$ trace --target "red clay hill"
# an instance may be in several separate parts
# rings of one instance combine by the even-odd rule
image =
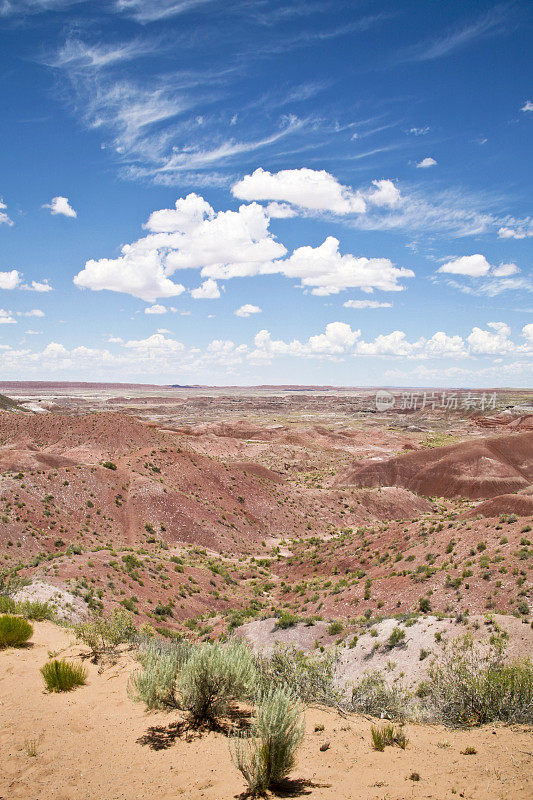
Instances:
[[[533,482],[533,431],[463,442],[445,447],[417,451],[384,460],[357,463],[339,474],[335,482],[337,486],[354,485],[360,487],[401,486],[422,495],[444,497],[462,497],[474,500],[490,498],[519,491],[528,488]]]

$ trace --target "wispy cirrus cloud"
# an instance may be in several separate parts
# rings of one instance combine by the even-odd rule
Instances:
[[[472,22],[457,27],[448,31],[442,36],[421,42],[398,53],[392,60],[393,64],[435,60],[449,55],[472,44],[477,41],[506,33],[511,28],[511,6],[507,4],[498,4]]]
[[[518,276],[516,277],[507,277],[499,278],[495,277],[473,285],[462,284],[455,280],[451,280],[446,281],[448,285],[467,295],[480,296],[495,297],[507,291],[533,292],[533,280],[525,276]]]
[[[83,0],[0,0],[0,17],[8,17],[23,16],[28,14],[41,13],[47,11],[57,11],[81,3]]]
[[[218,0],[116,0],[115,6],[116,10],[130,16],[138,22],[143,23],[155,22],[167,19],[198,10],[204,6],[212,5]]]
[[[137,39],[116,43],[90,43],[74,38],[69,38],[55,53],[47,57],[42,62],[49,66],[59,68],[64,68],[70,71],[98,70],[146,56],[161,52],[162,45],[161,40],[151,39]]]
[[[236,68],[231,66],[203,71],[186,70],[164,74],[147,75],[144,79],[124,79],[116,77],[112,67],[153,52],[154,41],[136,40],[115,45],[95,46],[71,39],[46,63],[61,70],[70,83],[70,104],[88,128],[101,131],[105,138],[102,147],[113,150],[120,163],[122,177],[152,179],[159,183],[170,184],[174,175],[210,172],[240,156],[266,149],[283,139],[304,130],[309,120],[285,113],[279,117],[277,126],[270,121],[270,133],[261,125],[261,135],[253,137],[249,126],[245,135],[224,135],[230,120],[221,128],[219,115],[212,121],[204,110],[219,100]],[[302,100],[319,90],[318,85],[301,88]]]

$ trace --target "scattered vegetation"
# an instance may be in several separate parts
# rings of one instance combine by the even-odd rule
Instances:
[[[528,659],[504,663],[504,645],[501,639],[492,640],[487,649],[474,644],[469,634],[453,642],[430,668],[426,701],[433,706],[436,717],[446,723],[457,725],[476,725],[499,721],[533,724],[533,663]]]
[[[26,601],[16,601],[12,598],[8,596],[0,596],[0,613],[4,613],[15,614],[31,620],[40,621],[54,618],[54,612],[51,606],[45,602],[25,600]]]
[[[351,698],[348,704],[350,710],[375,716],[388,716],[394,719],[406,719],[412,717],[414,712],[412,698],[405,688],[400,684],[390,685],[379,671],[375,670],[365,674],[361,679],[353,684]]]
[[[336,683],[337,668],[340,656],[339,652],[331,649],[324,652],[305,653],[294,646],[277,643],[270,655],[257,655],[256,660],[260,682],[266,689],[281,685],[305,703],[320,703],[330,706],[340,706],[343,701],[343,695]]]
[[[92,658],[95,662],[105,654],[111,654],[115,652],[119,645],[134,642],[138,636],[133,615],[123,607],[116,607],[108,617],[96,613],[88,620],[74,626],[74,631],[77,639],[90,648]]]

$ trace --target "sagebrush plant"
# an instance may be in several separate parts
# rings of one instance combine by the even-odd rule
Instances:
[[[340,650],[330,650],[323,652],[305,653],[294,646],[276,643],[272,652],[268,655],[258,655],[256,658],[261,684],[264,689],[281,685],[287,687],[293,694],[306,703],[319,703],[331,706],[340,706],[343,701],[343,693],[336,685],[337,668],[340,658]]]
[[[257,706],[249,735],[237,734],[230,743],[232,759],[247,781],[250,793],[255,794],[263,793],[269,788],[279,786],[288,776],[294,765],[297,751],[302,741],[305,730],[304,705],[289,691],[283,687],[268,689],[256,699]]]
[[[400,684],[390,685],[379,671],[375,670],[364,674],[362,678],[351,686],[352,691],[348,706],[350,710],[375,716],[388,716],[394,719],[407,719],[412,717],[415,712],[412,695]]]
[[[121,607],[116,607],[107,618],[100,614],[95,614],[88,620],[74,626],[74,631],[76,638],[90,648],[94,662],[103,655],[114,652],[120,644],[133,643],[139,638],[133,614]]]
[[[153,638],[141,644],[136,656],[143,668],[131,674],[128,683],[128,694],[135,701],[141,701],[145,703],[148,709],[179,707],[179,701],[176,695],[176,684],[178,673],[190,656],[193,646],[186,640],[168,642]]]
[[[507,664],[504,660],[505,641],[500,637],[493,638],[488,647],[474,645],[471,635],[466,635],[445,648],[439,659],[429,669],[429,680],[425,685],[427,689],[426,701],[433,706],[434,715],[445,723],[461,725],[474,725],[499,721],[533,724],[533,665],[530,659],[516,660]]]
[[[45,664],[40,670],[42,674],[47,689],[51,692],[63,692],[72,690],[73,688],[84,684],[87,678],[87,669],[80,663],[76,663],[70,662],[65,659],[53,659]]]
[[[33,627],[29,622],[21,617],[5,614],[0,617],[0,648],[21,646],[30,639],[33,633]]]
[[[178,675],[177,688],[181,708],[188,712],[191,721],[195,726],[207,723],[215,723],[227,712],[232,701],[248,699],[253,692],[257,681],[257,672],[253,655],[249,647],[241,638],[227,643],[201,644],[194,647]]]

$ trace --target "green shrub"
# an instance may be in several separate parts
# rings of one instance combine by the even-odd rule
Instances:
[[[257,677],[254,659],[250,649],[241,639],[224,644],[219,643],[197,645],[192,652],[178,675],[178,689],[181,707],[187,711],[193,724],[214,723],[227,712],[232,701],[248,698],[253,690]]]
[[[408,741],[403,728],[394,726],[393,724],[388,723],[382,726],[371,725],[371,730],[372,744],[374,749],[381,752],[388,746],[396,745],[402,749],[406,748]]]
[[[190,655],[192,647],[186,640],[168,642],[157,639],[150,639],[141,646],[136,657],[143,667],[142,671],[137,671],[132,674],[128,682],[128,694],[135,701],[141,701],[145,703],[148,709],[178,707],[179,703],[176,694],[176,683],[178,674]]]
[[[398,646],[402,643],[405,638],[405,631],[399,627],[397,625],[391,633],[387,641],[388,646],[391,648]]]
[[[17,613],[30,620],[41,621],[47,619],[53,619],[55,615],[52,607],[48,603],[35,600],[27,600],[16,603],[16,607]]]
[[[74,626],[74,631],[76,638],[90,648],[94,662],[103,655],[114,652],[120,644],[133,643],[137,637],[137,631],[132,614],[122,607],[116,607],[108,618],[96,613],[88,620]]]
[[[234,737],[231,744],[233,761],[246,779],[251,794],[263,793],[269,788],[279,786],[288,775],[294,765],[296,753],[304,735],[305,727],[303,706],[292,694],[282,687],[277,687],[269,690],[258,699],[258,704],[250,735]]]
[[[399,685],[389,685],[379,671],[375,670],[364,674],[360,680],[352,685],[352,695],[348,705],[350,710],[375,716],[387,715],[395,719],[406,719],[412,715],[412,698],[405,688]]]
[[[46,619],[52,619],[54,616],[53,609],[45,602],[25,600],[16,602],[12,597],[6,596],[0,596],[0,613],[8,613],[20,615],[27,619],[38,621]]]
[[[114,471],[117,470],[117,466],[114,462],[110,461],[106,461],[104,462],[103,462],[102,466],[106,468]]]
[[[287,611],[281,611],[277,618],[276,627],[280,629],[286,629],[295,625],[300,621],[298,616],[291,613]]]
[[[25,643],[33,634],[33,626],[23,618],[7,614],[0,617],[0,648],[12,646],[17,647]]]
[[[87,677],[87,670],[81,663],[75,664],[63,659],[55,659],[45,664],[40,670],[43,676],[48,691],[53,692],[59,692],[70,691],[76,686],[83,685]]]
[[[16,608],[16,603],[11,597],[2,595],[0,598],[0,614],[14,613]]]
[[[334,650],[328,650],[324,652],[305,653],[294,646],[277,643],[269,655],[256,655],[256,660],[262,687],[266,690],[281,685],[285,686],[288,690],[305,703],[320,703],[331,706],[337,706],[341,705],[343,694],[336,686],[336,675],[340,654]]]
[[[339,634],[343,631],[344,627],[342,621],[332,621],[329,625],[327,630],[328,634],[334,636]]]
[[[530,658],[505,664],[503,659],[504,643],[502,639],[492,639],[488,649],[473,644],[472,638],[468,635],[452,643],[432,666],[429,671],[428,696],[437,718],[449,724],[468,725],[486,724],[497,720],[529,724],[533,723],[533,665]]]

